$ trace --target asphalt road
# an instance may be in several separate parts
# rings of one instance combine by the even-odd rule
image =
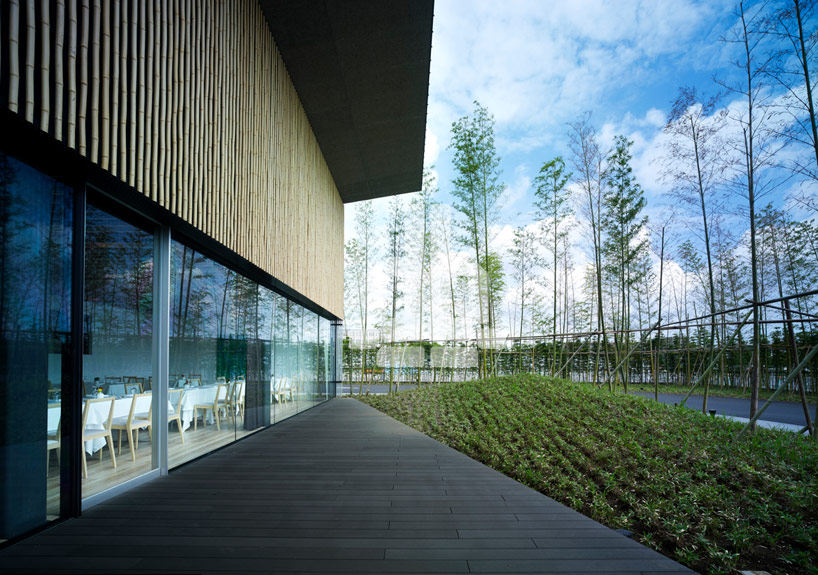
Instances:
[[[762,420],[805,426],[804,412],[800,403],[785,401],[774,401],[764,412],[761,417]],[[708,400],[708,410],[715,409],[719,415],[725,415],[748,418],[750,410],[749,405],[749,399],[718,397],[710,396]],[[684,396],[680,394],[659,393],[659,401],[666,404],[680,403]],[[702,395],[692,395],[686,403],[686,407],[696,410],[701,410],[702,404]],[[643,392],[635,392],[635,394],[653,399],[653,393]],[[813,402],[810,406],[810,416],[814,418],[815,406]],[[759,407],[765,402],[760,399]]]
[[[775,401],[766,409],[762,415],[763,420],[802,426],[806,424],[801,403],[785,401]],[[717,397],[710,396],[708,400],[708,409],[715,409],[719,415],[726,415],[745,418],[749,417],[749,399]],[[681,402],[683,395],[679,394],[659,393],[659,400],[667,405]],[[696,410],[701,410],[702,396],[694,395],[687,400],[686,407]],[[369,392],[373,394],[383,394],[388,392],[388,385],[372,383],[369,388]],[[349,386],[345,384],[339,386],[338,395],[349,394]],[[653,399],[653,393],[647,392],[635,392],[635,394]],[[400,390],[415,389],[415,384],[402,384]],[[815,418],[815,405],[814,400],[810,405],[810,416]],[[358,394],[358,385],[353,383],[352,390],[354,394]],[[366,384],[363,389],[366,391]],[[761,400],[759,406],[763,404]]]

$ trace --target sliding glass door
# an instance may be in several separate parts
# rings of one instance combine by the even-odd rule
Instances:
[[[84,332],[82,400],[83,444],[83,497],[88,497],[146,473],[156,466],[152,456],[153,384],[152,378],[154,259],[154,233],[140,228],[89,203],[86,211],[84,319]]]
[[[61,500],[60,463],[63,446],[61,434],[63,393],[70,387],[71,289],[71,258],[72,254],[73,192],[71,188],[0,152],[0,540],[9,539],[39,526],[59,516]]]

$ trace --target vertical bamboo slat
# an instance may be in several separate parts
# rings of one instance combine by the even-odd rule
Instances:
[[[40,83],[40,129],[44,131],[48,131],[50,115],[50,69],[51,65],[50,58],[50,4],[49,0],[42,0],[40,14],[40,38],[41,50],[40,73],[41,82]],[[29,6],[33,6],[34,2],[29,0]],[[33,104],[33,83],[32,86],[32,106]]]
[[[67,144],[71,149],[76,148],[76,134],[77,98],[76,70],[77,60],[77,0],[69,0],[69,31],[68,54],[68,110],[67,130],[68,138]]]
[[[167,196],[169,192],[169,181],[170,165],[169,161],[170,133],[169,109],[171,100],[169,96],[170,90],[172,69],[170,61],[170,55],[173,49],[169,28],[172,21],[170,0],[163,0],[163,10],[161,52],[163,61],[161,111],[160,139],[161,143],[158,168],[160,189],[159,204],[170,209],[167,200]]]
[[[147,81],[146,74],[150,67],[146,62],[146,39],[147,35],[146,12],[146,2],[139,2],[139,98],[138,107],[139,111],[138,118],[138,151],[135,161],[132,157],[131,163],[132,169],[135,173],[135,182],[130,183],[150,197],[150,192],[145,190],[144,180],[145,148],[146,141],[145,130],[148,122],[146,116],[149,112],[146,106],[146,89]],[[132,108],[132,119],[136,114],[136,110]]]
[[[180,150],[182,181],[181,189],[190,192],[191,188],[190,168],[191,164],[190,138],[191,116],[190,86],[191,82],[190,60],[191,54],[190,43],[191,39],[190,34],[191,23],[190,18],[191,0],[183,0],[182,12],[183,16],[182,33],[182,62],[184,69],[182,76],[182,89],[180,93],[180,98],[182,106],[181,125],[180,133],[182,138]],[[182,218],[188,221],[194,221],[191,217],[192,199],[189,193],[180,195],[183,200]]]
[[[137,2],[141,5],[144,12],[144,2],[137,0],[131,0],[130,30],[129,34],[130,40],[130,48],[128,52],[130,63],[130,71],[129,78],[130,86],[128,94],[129,105],[128,124],[128,176],[127,181],[130,186],[135,186],[137,139],[137,85],[138,79],[137,75],[138,65],[142,65],[141,72],[144,77],[144,60],[137,53],[137,26],[139,22]],[[140,117],[143,118],[144,100],[139,105]]]
[[[102,32],[102,49],[101,53],[102,63],[101,71],[96,75],[101,77],[101,137],[99,146],[101,151],[100,162],[103,169],[109,170],[111,141],[110,136],[111,125],[110,116],[110,77],[111,43],[110,4],[109,0],[102,0],[102,18],[101,22]],[[113,60],[117,61],[115,53]]]
[[[19,84],[20,80],[19,63],[19,0],[10,0],[9,9],[9,29],[8,33],[9,39],[9,86],[8,101],[9,109],[16,114],[18,110]]]
[[[26,98],[25,117],[28,122],[33,123],[34,119],[34,79],[35,69],[34,65],[36,33],[35,10],[34,2],[29,1],[25,4],[27,8],[26,21],[27,34],[26,49]]]
[[[146,140],[145,180],[147,188],[146,193],[152,200],[157,201],[156,164],[156,143],[158,139],[157,130],[159,85],[158,76],[160,53],[156,46],[159,35],[155,33],[155,27],[162,13],[158,12],[159,0],[153,0],[152,4],[147,11],[147,22],[148,38],[147,43],[148,51],[149,73],[147,79],[148,108],[147,109],[146,126],[149,136]]]
[[[173,212],[181,215],[181,206],[183,200],[176,191],[180,187],[178,154],[179,146],[179,121],[180,63],[178,57],[172,57],[172,77],[170,82],[172,103],[170,122],[170,134],[169,169],[170,175],[167,202],[166,206]],[[171,27],[170,35],[171,40],[170,52],[173,56],[177,50],[181,50],[180,41],[181,18],[179,8],[179,0],[173,0],[173,19],[175,25]]]
[[[55,124],[54,131],[54,135],[57,140],[63,141],[63,99],[64,81],[63,60],[64,54],[65,20],[65,0],[57,0],[56,5],[55,39],[54,46],[55,58],[55,84],[54,120]]]
[[[119,0],[122,4],[120,12],[121,21],[120,26],[120,45],[119,49],[120,71],[119,84],[114,83],[113,89],[120,92],[121,111],[119,115],[118,138],[117,148],[119,155],[119,171],[117,175],[124,181],[127,176],[127,165],[128,143],[127,132],[129,107],[128,103],[129,67],[129,28],[127,15],[129,11],[128,0]]]
[[[19,0],[8,0],[8,25],[3,28],[0,42],[8,42],[8,108],[49,133],[164,207],[338,315],[342,314],[343,204],[257,1],[249,0],[30,0],[21,18]],[[20,57],[20,33],[25,33],[25,53]]]
[[[88,0],[82,0],[82,34],[80,48],[80,95],[78,107],[78,129],[79,151],[81,155],[86,155],[86,125],[88,92],[89,88],[88,67],[88,53],[90,30],[90,8]],[[93,155],[90,159],[93,161]]]
[[[121,0],[111,0],[113,4],[112,17],[113,21],[112,32],[110,36],[111,49],[106,48],[105,33],[103,37],[103,46],[104,54],[111,52],[112,67],[110,78],[112,96],[110,116],[106,114],[108,99],[107,92],[109,83],[104,72],[103,76],[103,168],[108,169],[108,162],[105,155],[110,145],[110,172],[116,175],[120,175],[118,158],[120,95],[119,97],[120,64]],[[103,9],[103,28],[109,20]],[[108,64],[103,56],[103,68],[107,70]]]

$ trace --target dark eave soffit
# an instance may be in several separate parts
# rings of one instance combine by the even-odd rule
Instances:
[[[421,188],[432,34],[433,0],[260,0],[260,4],[344,203],[416,191]]]

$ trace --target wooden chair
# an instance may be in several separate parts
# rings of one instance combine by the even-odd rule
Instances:
[[[292,387],[287,377],[275,378],[273,393],[279,403],[283,403],[284,401],[293,399],[292,391]]]
[[[146,391],[145,386],[145,378],[136,376],[125,376],[124,381],[127,394],[134,393],[142,393]],[[132,386],[137,386],[138,391],[134,392],[130,391],[134,387]]]
[[[129,415],[125,417],[119,417],[111,421],[110,430],[119,430],[118,447],[118,454],[121,455],[122,437],[122,431],[126,431],[128,435],[128,441],[132,457],[132,461],[135,461],[135,448],[138,448],[138,434],[141,429],[148,429],[149,433],[151,432],[152,414],[152,401],[148,402],[149,408],[147,412],[135,413],[136,408],[140,398],[151,398],[151,394],[135,394],[132,399]]]
[[[128,383],[124,384],[125,390],[125,395],[130,395],[139,394],[143,393],[142,387],[140,383],[136,382],[132,383]]]
[[[230,382],[218,385],[226,385],[226,390],[225,395],[222,399],[217,397],[216,408],[221,419],[221,411],[223,410],[226,417],[232,417],[235,426],[235,412],[233,399],[236,386],[235,382]]]
[[[217,428],[220,431],[219,410],[220,404],[223,404],[224,399],[227,397],[227,384],[219,384],[217,387],[216,395],[213,403],[207,404],[198,404],[194,405],[194,431],[197,430],[198,412],[200,409],[204,410],[203,421],[203,425],[206,425],[207,410],[213,410]]]
[[[177,422],[179,432],[182,443],[184,443],[184,437],[183,426],[181,418],[182,404],[184,393],[184,389],[178,389],[168,391],[168,399],[174,409],[174,414],[168,416],[168,423],[175,421]]]
[[[60,461],[61,437],[61,420],[57,427],[56,434],[47,436],[47,460],[46,464],[47,476],[48,476],[50,460],[50,454],[52,450],[56,450],[58,466]]]
[[[191,387],[200,387],[201,385],[201,378],[199,377],[189,377],[185,383]]]
[[[231,399],[231,411],[234,413],[238,413],[243,420],[244,416],[244,403],[246,383],[243,378],[235,382]]]
[[[91,440],[99,438],[106,438],[114,469],[117,467],[111,430],[111,423],[113,418],[114,402],[114,397],[109,398],[89,399],[85,401],[82,417],[82,449],[83,477],[87,478],[87,468],[85,442]],[[101,430],[96,429],[90,430],[87,427],[87,418],[92,405],[107,402],[109,406],[107,419]],[[102,458],[102,448],[100,448],[100,461]]]

